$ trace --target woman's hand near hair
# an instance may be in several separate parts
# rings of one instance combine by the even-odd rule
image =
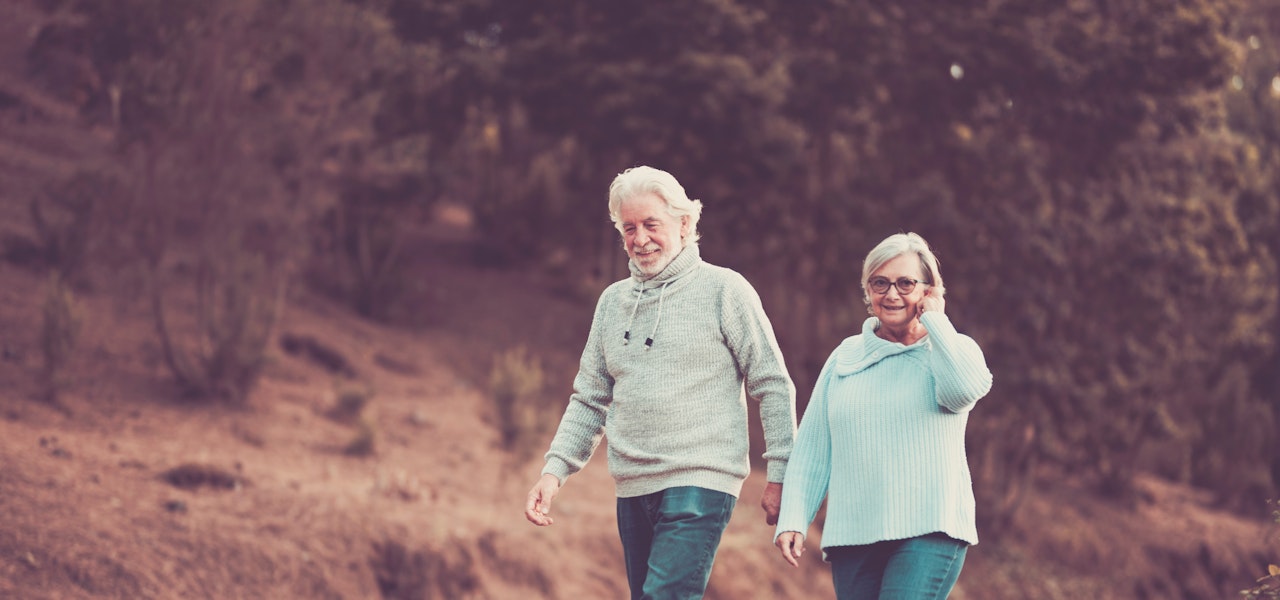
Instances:
[[[780,534],[775,540],[775,544],[781,552],[783,557],[788,563],[794,567],[798,567],[798,560],[804,551],[804,537],[800,532],[788,531]]]
[[[917,304],[918,314],[922,314],[926,311],[936,311],[941,313],[945,313],[945,288],[941,286],[935,286],[931,285],[926,291],[920,302]]]

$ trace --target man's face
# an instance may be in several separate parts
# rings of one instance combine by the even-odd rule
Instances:
[[[646,277],[652,277],[661,272],[682,250],[682,238],[686,233],[687,217],[676,217],[669,214],[665,202],[655,194],[650,193],[634,197],[622,202],[619,207],[619,215],[624,247],[628,255]]]

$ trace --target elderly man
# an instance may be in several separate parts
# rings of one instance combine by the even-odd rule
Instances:
[[[627,252],[631,277],[610,285],[600,296],[569,403],[548,452],[541,477],[528,494],[525,516],[537,526],[551,525],[550,506],[565,479],[585,466],[608,427],[608,464],[616,485],[618,523],[632,598],[700,598],[704,593],[718,545],[750,468],[747,397],[758,401],[765,438],[768,481],[761,503],[769,525],[776,524],[784,473],[795,433],[795,391],[758,294],[739,273],[701,261],[697,228],[702,208],[669,173],[643,165],[617,175],[609,191],[609,211]]]

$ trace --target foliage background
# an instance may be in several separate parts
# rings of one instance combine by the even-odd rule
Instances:
[[[395,323],[395,300],[426,282],[408,280],[402,267],[422,229],[439,223],[442,207],[464,210],[482,235],[462,261],[535,273],[551,288],[588,305],[603,286],[625,275],[625,260],[604,212],[605,189],[616,172],[641,163],[670,170],[704,206],[703,256],[744,273],[761,292],[803,400],[827,353],[866,317],[856,282],[862,257],[880,238],[913,230],[934,244],[947,277],[952,320],[983,345],[997,382],[968,440],[986,529],[996,535],[1019,512],[1024,491],[1038,480],[1075,477],[1115,501],[1132,502],[1134,477],[1141,472],[1202,488],[1224,507],[1255,514],[1280,484],[1280,313],[1280,5],[1268,0],[866,2],[862,1],[693,0],[683,3],[465,0],[116,0],[9,0],[6,10],[38,10],[42,26],[10,44],[3,59],[48,93],[70,102],[100,151],[55,170],[29,193],[41,236],[29,244],[63,277],[108,272],[119,292],[145,290],[171,374],[189,396],[241,401],[250,394],[275,322],[299,286],[330,294],[368,318]],[[5,94],[0,107],[42,119],[19,95]],[[11,259],[26,246],[9,239]]]

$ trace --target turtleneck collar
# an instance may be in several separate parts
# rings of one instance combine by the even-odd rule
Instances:
[[[912,345],[907,345],[882,339],[875,332],[880,325],[878,318],[870,317],[864,321],[861,335],[848,338],[837,348],[834,369],[835,375],[844,376],[859,372],[875,364],[888,357],[925,347],[928,339],[927,335]]]
[[[673,282],[694,271],[701,262],[699,249],[696,243],[684,248],[663,270],[653,277],[646,278],[633,261],[628,261],[634,284],[635,300],[623,339],[624,346],[631,341],[631,328],[646,290],[658,288],[657,315],[651,332],[644,342],[644,349],[648,350],[654,345],[662,315],[663,302],[667,286]]]
[[[676,280],[690,273],[701,263],[699,246],[695,243],[683,248],[681,252],[659,273],[651,277],[646,277],[635,264],[634,261],[628,261],[628,265],[633,281],[642,288],[651,288],[663,286]]]

